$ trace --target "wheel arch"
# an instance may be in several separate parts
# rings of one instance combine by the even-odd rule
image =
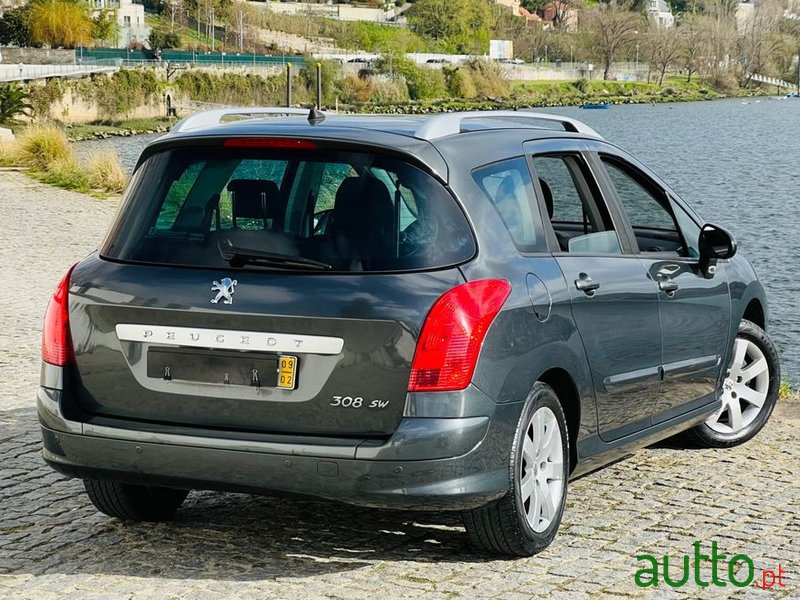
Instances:
[[[764,308],[758,298],[754,298],[749,301],[742,316],[742,318],[754,323],[764,330],[766,331],[766,321]]]
[[[538,380],[552,387],[559,399],[566,419],[568,432],[570,461],[570,473],[577,464],[577,447],[578,433],[580,428],[581,410],[580,394],[573,378],[564,368],[556,367],[548,370],[541,375]]]

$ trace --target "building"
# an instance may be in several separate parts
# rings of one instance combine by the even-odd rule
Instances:
[[[494,0],[497,5],[506,7],[510,9],[512,14],[520,16],[521,0]]]
[[[673,26],[675,20],[669,4],[664,0],[649,0],[648,11],[648,17],[656,26],[660,30],[668,29]]]
[[[103,11],[112,11],[116,13],[118,29],[116,40],[108,40],[114,42],[116,47],[125,48],[134,43],[145,43],[150,35],[150,29],[145,22],[144,5],[136,4],[131,0],[90,0],[90,5],[96,14]]]
[[[557,0],[544,5],[544,16],[543,20],[546,28],[551,28],[558,29],[563,32],[572,33],[576,32],[578,28],[578,11],[568,3]]]

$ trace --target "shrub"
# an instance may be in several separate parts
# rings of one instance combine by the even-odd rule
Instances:
[[[578,78],[574,83],[575,88],[582,93],[587,93],[589,86],[589,81],[585,78]]]
[[[36,119],[49,118],[51,114],[51,108],[56,102],[61,100],[64,96],[67,84],[56,78],[52,78],[42,82],[33,82],[29,84],[28,91],[30,103],[32,107],[33,115]]]
[[[405,79],[409,97],[413,100],[440,99],[446,97],[447,91],[445,80],[442,70],[423,67],[404,57],[388,55],[381,58],[378,62],[377,67],[382,73],[394,75],[399,74]]]
[[[104,151],[93,154],[89,159],[85,169],[88,186],[96,190],[114,192],[123,192],[126,182],[126,175],[116,152],[112,151]]]
[[[131,110],[148,102],[159,91],[159,80],[153,69],[121,69],[110,77],[102,74],[92,76],[87,80],[83,80],[79,89],[83,90],[86,96],[96,102],[102,114],[108,119],[118,119],[122,116],[127,115]]]
[[[73,150],[64,132],[54,125],[34,125],[25,129],[19,136],[17,142],[17,162],[24,166],[40,171],[44,171],[59,161],[74,159]]]
[[[49,165],[46,171],[41,174],[41,179],[45,182],[65,189],[81,191],[89,191],[88,179],[84,169],[82,169],[73,156],[57,159]]]
[[[478,91],[470,70],[465,68],[447,68],[443,70],[447,85],[447,89],[451,96],[458,98],[471,99],[478,96]]]
[[[337,61],[329,60],[315,61],[312,56],[307,56],[303,67],[299,70],[298,79],[300,85],[304,87],[308,97],[312,98],[316,101],[317,79],[317,63],[321,64],[322,94],[322,101],[324,105],[330,105],[335,101],[337,80],[339,80],[341,71],[340,65]]]
[[[468,69],[474,82],[478,96],[497,97],[504,97],[509,95],[510,87],[503,68],[496,62],[478,58],[472,58],[465,64],[465,68]]]
[[[15,140],[14,142],[0,142],[0,166],[16,166],[18,163],[18,144]]]
[[[408,101],[408,91],[405,81],[400,77],[391,78],[387,77],[374,77],[362,78],[351,75],[342,82],[341,88],[342,98],[345,103],[368,103],[380,105],[399,103],[404,103]]]

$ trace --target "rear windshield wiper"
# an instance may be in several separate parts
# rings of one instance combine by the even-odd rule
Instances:
[[[326,270],[331,270],[333,265],[311,259],[254,249],[241,248],[237,247],[227,238],[218,243],[219,255],[233,267],[240,267],[246,264],[265,265],[293,269]]]

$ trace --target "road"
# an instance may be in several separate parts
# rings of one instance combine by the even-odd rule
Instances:
[[[347,598],[562,598],[566,599],[634,597],[669,598],[788,598],[800,598],[800,403],[780,403],[770,424],[755,441],[733,450],[681,450],[664,444],[571,483],[565,520],[554,544],[544,554],[525,560],[500,560],[470,551],[457,516],[372,510],[303,500],[194,491],[171,524],[124,524],[95,512],[83,493],[81,483],[56,474],[43,464],[33,400],[38,377],[39,330],[47,299],[66,268],[99,243],[117,206],[114,200],[97,200],[36,183],[18,172],[0,171],[0,215],[4,236],[0,249],[0,267],[6,286],[0,318],[0,520],[0,597],[45,600],[52,598]],[[683,588],[637,588],[633,574],[645,565],[636,555],[668,556],[678,566],[697,539],[708,554],[713,540],[726,555],[748,554],[758,572],[783,566],[783,585],[767,593],[752,586],[742,590],[731,586],[699,588],[692,578]],[[710,581],[710,564],[704,562],[700,579]]]

